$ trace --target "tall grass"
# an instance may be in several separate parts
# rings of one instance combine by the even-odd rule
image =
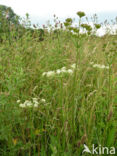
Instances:
[[[13,29],[10,33],[10,43],[9,39],[5,39],[0,45],[0,154],[3,156],[51,156],[78,156],[82,155],[83,147],[84,142],[89,148],[93,145],[92,144],[110,147],[116,147],[117,127],[116,125],[117,119],[116,107],[117,103],[117,50],[116,44],[117,40],[117,35],[106,35],[102,37],[98,37],[93,34],[90,26],[87,24],[82,25],[82,18],[86,15],[78,11],[79,21],[80,21],[77,27],[72,27],[72,19],[66,19],[65,24],[65,29],[63,29],[64,26],[60,23],[47,32],[46,28],[43,29],[45,33],[44,40],[39,42],[39,32],[35,28],[33,34],[28,30],[23,29],[22,26],[17,32]],[[85,29],[85,34],[80,33],[80,29]],[[36,98],[36,106],[32,98]],[[46,75],[48,71],[51,71],[49,75]],[[19,35],[14,38],[13,34]],[[56,73],[59,68],[61,72]],[[95,26],[98,29],[99,24]],[[83,155],[88,155],[84,153]]]

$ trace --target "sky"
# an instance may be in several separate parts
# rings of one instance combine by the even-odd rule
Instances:
[[[102,20],[107,18],[111,19],[116,17],[117,15],[117,0],[0,0],[0,4],[4,5],[9,6],[14,10],[14,12],[22,17],[25,16],[26,13],[29,13],[31,21],[34,23],[35,21],[36,23],[39,21],[42,23],[53,18],[53,15],[56,14],[59,19],[64,19],[69,17],[74,18],[72,17],[76,18],[76,12],[80,11],[84,11],[88,16],[96,13],[100,18]]]

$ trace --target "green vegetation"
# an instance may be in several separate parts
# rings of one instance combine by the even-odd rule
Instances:
[[[111,36],[109,33],[102,37],[98,37],[94,34],[102,26],[98,23],[94,23],[95,29],[93,29],[88,23],[82,23],[82,18],[86,17],[82,11],[77,13],[79,20],[78,26],[74,27],[72,26],[73,20],[70,18],[66,19],[64,23],[58,22],[56,16],[54,16],[55,26],[49,26],[49,32],[46,26],[39,30],[35,24],[33,29],[29,28],[28,14],[25,23],[25,27],[22,23],[17,25],[14,23],[9,24],[8,29],[10,31],[3,31],[2,28],[6,29],[5,25],[7,20],[0,21],[1,30],[0,41],[0,155],[3,156],[81,156],[84,148],[84,143],[91,149],[92,144],[104,146],[108,147],[117,146],[116,137],[117,139],[117,56],[117,34]],[[85,33],[79,33],[82,29]],[[86,156],[87,152],[82,155]]]

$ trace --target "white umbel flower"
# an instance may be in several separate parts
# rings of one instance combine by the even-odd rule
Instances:
[[[37,109],[38,105],[39,104],[34,104],[34,108],[35,106]]]
[[[61,70],[59,69],[55,71],[57,72],[55,73],[60,74],[61,72]]]
[[[20,103],[20,100],[17,100],[17,103]]]
[[[19,107],[24,108],[27,106],[24,104],[20,104]]]
[[[99,65],[98,64],[94,64],[93,67],[99,67]]]
[[[28,100],[27,100],[23,103],[26,105],[31,102]]]
[[[41,99],[41,102],[45,103],[47,101],[45,99]]]
[[[67,70],[65,69],[61,69],[61,73],[67,73]]]
[[[94,64],[93,67],[95,68],[96,67],[102,69],[109,69],[109,66],[102,65],[98,64]]]
[[[27,99],[24,103],[25,106],[30,107],[32,106],[32,102],[28,100]]]
[[[42,76],[46,76],[47,72],[43,72]]]
[[[109,66],[102,65],[100,66],[102,69],[106,68],[104,69],[109,69]]]
[[[51,71],[47,72],[46,76],[47,74],[47,78],[48,77],[54,76],[55,74],[55,72],[54,71]]]
[[[71,68],[75,69],[76,68],[76,64],[75,63],[71,65]]]
[[[32,98],[32,99],[34,103],[38,102],[38,99],[36,98]]]
[[[72,69],[68,69],[67,71],[69,74],[73,74],[73,70]]]
[[[91,65],[95,64],[93,63],[95,62],[90,62]]]
[[[28,107],[31,107],[32,105],[31,101],[30,103],[29,101],[27,104]]]
[[[66,70],[66,67],[62,67],[61,70]]]

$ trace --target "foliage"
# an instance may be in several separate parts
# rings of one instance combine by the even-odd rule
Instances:
[[[117,34],[113,35],[107,35],[100,37],[93,35],[91,25],[82,23],[82,18],[85,14],[79,11],[80,21],[76,27],[72,26],[73,20],[70,18],[66,19],[64,23],[66,23],[63,29],[63,23],[55,22],[55,27],[50,29],[45,26],[41,29],[36,26],[34,28],[30,28],[28,24],[30,24],[28,18],[25,22],[26,26],[22,24],[17,29],[15,28],[11,29],[9,38],[4,38],[4,34],[0,33],[4,41],[0,43],[0,155],[7,156],[39,156],[37,155],[46,156],[78,156],[82,155],[83,147],[84,142],[89,148],[93,145],[92,144],[111,147],[116,147],[117,121],[117,112],[116,108],[117,100],[117,51],[116,44]],[[97,30],[100,26],[98,24],[94,23]],[[85,33],[80,33],[82,29]]]

